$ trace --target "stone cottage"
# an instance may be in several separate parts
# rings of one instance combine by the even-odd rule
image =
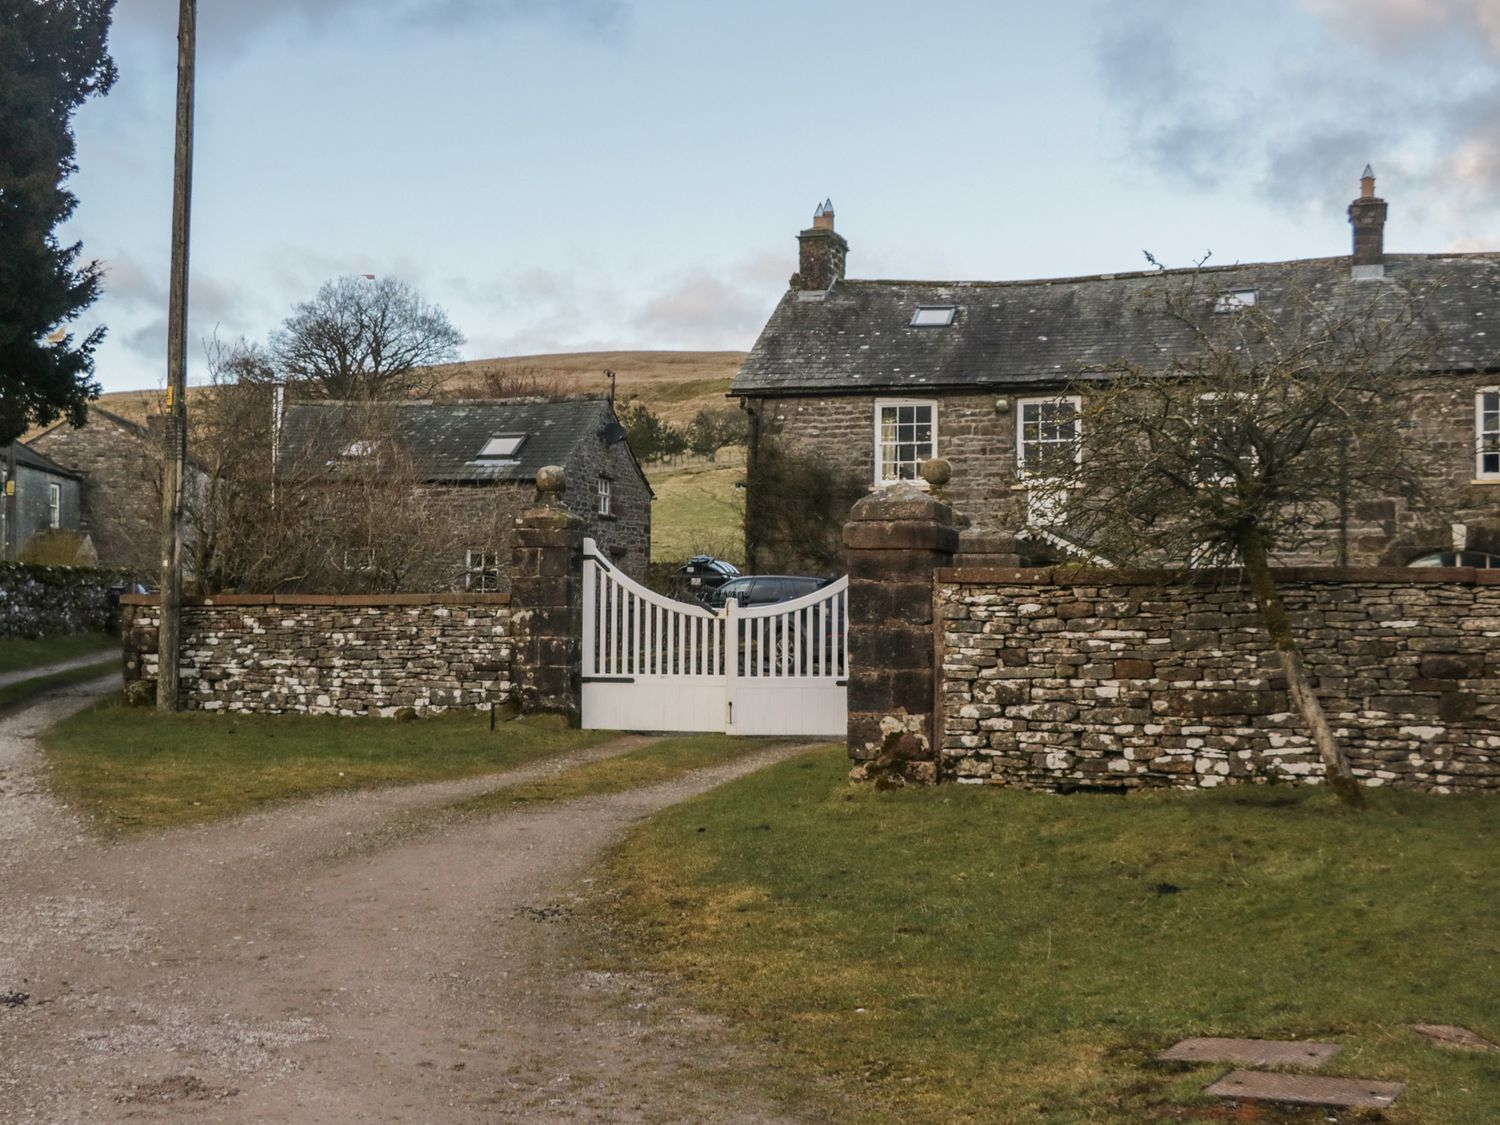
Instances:
[[[75,471],[80,482],[79,505],[81,523],[92,538],[102,566],[150,575],[159,568],[161,511],[159,438],[144,427],[91,403],[85,425],[77,428],[64,421],[53,425],[31,439],[31,446]]]
[[[1295,562],[1367,565],[1500,565],[1500,330],[1500,253],[1390,254],[1383,249],[1387,203],[1376,196],[1368,167],[1348,216],[1354,232],[1353,254],[1345,257],[1022,281],[979,282],[858,280],[846,278],[847,241],[835,230],[832,203],[819,206],[812,227],[800,233],[800,267],[731,386],[750,419],[750,507],[774,501],[756,494],[754,465],[768,443],[838,466],[867,490],[919,479],[921,462],[940,456],[953,466],[945,496],[970,523],[961,540],[962,562],[973,565],[1038,565],[1076,557],[1076,545],[1055,530],[1055,489],[1038,488],[1049,447],[1078,438],[1077,379],[1123,362],[1160,370],[1176,350],[1191,347],[1191,335],[1164,313],[1143,313],[1152,288],[1188,275],[1207,291],[1203,316],[1230,316],[1251,305],[1279,314],[1289,292],[1310,293],[1334,310],[1359,308],[1379,286],[1424,289],[1428,324],[1439,344],[1431,369],[1405,375],[1393,391],[1409,398],[1414,431],[1444,450],[1439,478],[1429,483],[1450,509],[1439,519],[1389,498],[1361,498],[1332,517],[1321,546]],[[753,567],[756,543],[746,543]]]
[[[3,501],[0,506],[0,557],[9,561],[23,558],[34,541],[50,532],[79,532],[81,524],[80,478],[77,473],[55,462],[26,443],[18,441],[0,448],[0,486],[3,490]]]
[[[379,472],[391,475],[390,486],[414,490],[420,506],[432,512],[427,561],[403,582],[403,588],[417,590],[459,589],[508,591],[514,517],[535,502],[537,471],[548,464],[566,470],[565,505],[584,521],[584,530],[621,569],[640,579],[649,563],[652,490],[607,397],[571,397],[562,399],[524,399],[381,403],[376,427],[368,428],[369,415],[346,403],[301,403],[286,407],[278,449],[278,478],[285,488],[339,488],[373,463]],[[359,566],[356,547],[351,545],[349,566]],[[336,542],[341,529],[330,526],[326,534]],[[399,454],[384,460],[387,444]]]

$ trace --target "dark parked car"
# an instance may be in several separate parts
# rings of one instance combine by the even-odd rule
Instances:
[[[696,598],[707,601],[709,594],[730,580],[739,576],[740,572],[734,564],[706,555],[698,555],[691,558],[674,572],[674,577],[688,588],[689,592]]]
[[[761,606],[790,600],[813,592],[829,584],[832,579],[801,576],[754,575],[736,577],[722,584],[703,600],[712,608],[721,608],[729,598],[734,598],[739,607]]]

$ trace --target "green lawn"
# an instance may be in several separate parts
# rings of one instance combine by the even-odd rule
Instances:
[[[212,820],[241,813],[269,802],[341,790],[482,775],[604,740],[610,732],[570,730],[547,717],[507,722],[491,733],[486,712],[463,711],[401,724],[388,719],[292,715],[279,716],[188,713],[164,716],[150,709],[130,709],[113,700],[66,719],[43,737],[54,786],[63,798],[89,812],[106,832],[132,831]]]
[[[101,633],[86,633],[45,637],[37,639],[0,638],[0,673],[43,666],[95,653],[120,652],[122,642],[119,637]]]
[[[768,748],[781,740],[735,737],[719,734],[702,734],[662,739],[627,753],[577,766],[558,774],[519,785],[491,791],[453,803],[449,808],[462,812],[481,812],[631,790],[668,782],[698,769],[724,763]]]
[[[883,792],[848,787],[841,749],[775,766],[658,815],[634,835],[615,864],[632,958],[684,981],[688,997],[771,1045],[795,1086],[831,1091],[837,1121],[1099,1123],[1204,1119],[1214,1112],[1198,1091],[1230,1067],[1170,1071],[1149,1063],[1150,1054],[1186,1035],[1327,1038],[1346,1045],[1326,1073],[1407,1081],[1408,1091],[1381,1120],[1406,1125],[1494,1125],[1500,1101],[1497,1057],[1443,1051],[1409,1032],[1411,1022],[1455,1023],[1500,1041],[1500,798],[1434,797],[1376,791],[1365,814],[1346,813],[1318,791],[1260,787],[1133,796],[1057,796],[965,787]],[[1313,1122],[1378,1118],[1273,1111],[1252,1120]]]

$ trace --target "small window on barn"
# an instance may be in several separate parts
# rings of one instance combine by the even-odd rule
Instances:
[[[609,478],[601,476],[597,479],[597,514],[603,516],[613,516],[612,505],[612,484]]]
[[[469,549],[466,553],[464,583],[466,589],[477,592],[498,592],[499,586],[498,551],[483,549]]]
[[[48,486],[49,513],[48,518],[49,528],[60,528],[61,522],[61,485],[52,481]]]
[[[909,326],[916,327],[946,327],[953,323],[956,313],[956,306],[947,305],[945,306],[919,306],[914,313]]]
[[[527,437],[526,433],[494,435],[488,439],[477,456],[478,460],[515,460]]]
[[[1214,312],[1224,314],[1238,312],[1256,305],[1258,294],[1254,288],[1221,292],[1215,299]]]

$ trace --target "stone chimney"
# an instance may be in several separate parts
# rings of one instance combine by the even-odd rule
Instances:
[[[1387,214],[1387,203],[1374,194],[1375,178],[1371,167],[1367,165],[1362,175],[1360,196],[1348,206],[1349,221],[1353,228],[1352,276],[1356,281],[1384,277],[1383,232]]]
[[[812,227],[799,233],[799,270],[789,280],[792,289],[823,291],[831,287],[833,283],[844,278],[848,244],[834,229],[834,212],[831,200],[826,200],[816,208]]]

